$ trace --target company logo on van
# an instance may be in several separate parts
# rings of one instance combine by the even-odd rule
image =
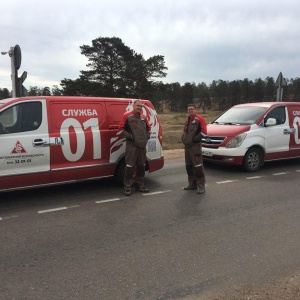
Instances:
[[[11,154],[15,154],[26,153],[26,150],[25,149],[19,141],[17,139],[17,141],[11,153]]]
[[[112,138],[110,141],[110,162],[115,162],[125,150],[126,139],[120,136],[121,135],[116,135],[118,136]],[[157,114],[155,110],[145,104],[144,103],[143,110],[143,114],[147,119],[148,122],[151,127],[151,135],[155,136],[156,134],[156,139],[158,134],[160,123],[159,125]],[[133,110],[133,104],[134,100],[131,100],[128,104],[128,105],[125,111],[127,112]],[[154,139],[152,142],[155,143]],[[148,145],[149,143],[151,141],[148,141]]]

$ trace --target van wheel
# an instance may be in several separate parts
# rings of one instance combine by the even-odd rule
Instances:
[[[261,151],[257,148],[250,148],[246,153],[244,158],[243,165],[246,171],[250,172],[254,172],[260,169],[260,168],[263,164],[263,156]]]
[[[114,175],[117,182],[121,184],[125,183],[124,182],[125,166],[125,159],[122,159],[119,163],[117,167]]]

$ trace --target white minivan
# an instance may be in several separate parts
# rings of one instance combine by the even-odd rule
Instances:
[[[300,157],[300,103],[296,102],[261,102],[257,103],[249,103],[237,105],[230,108],[211,123],[207,125],[207,136],[202,139],[202,151],[204,161],[222,164],[233,165],[241,165],[249,172],[257,171],[266,161],[270,161]]]

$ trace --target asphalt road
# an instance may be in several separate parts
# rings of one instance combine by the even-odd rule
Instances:
[[[258,173],[246,173],[238,169],[210,165],[206,166],[207,181],[206,194],[198,195],[193,191],[183,191],[182,187],[187,183],[183,160],[167,162],[162,170],[146,175],[146,182],[151,194],[134,193],[129,197],[123,196],[122,189],[112,179],[108,179],[40,189],[6,193],[1,193],[0,208],[0,299],[121,299],[217,299],[217,294],[230,295],[232,291],[254,290],[273,280],[284,278],[300,270],[300,196],[300,160],[266,164]]]

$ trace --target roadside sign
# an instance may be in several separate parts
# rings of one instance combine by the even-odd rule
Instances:
[[[287,82],[283,76],[281,72],[280,72],[277,79],[275,83],[275,87],[276,86],[278,87],[277,92],[277,102],[282,102],[283,92],[283,86],[287,86]]]
[[[275,83],[275,86],[285,86],[287,85],[287,81],[283,77],[282,73],[280,72],[277,79]]]

